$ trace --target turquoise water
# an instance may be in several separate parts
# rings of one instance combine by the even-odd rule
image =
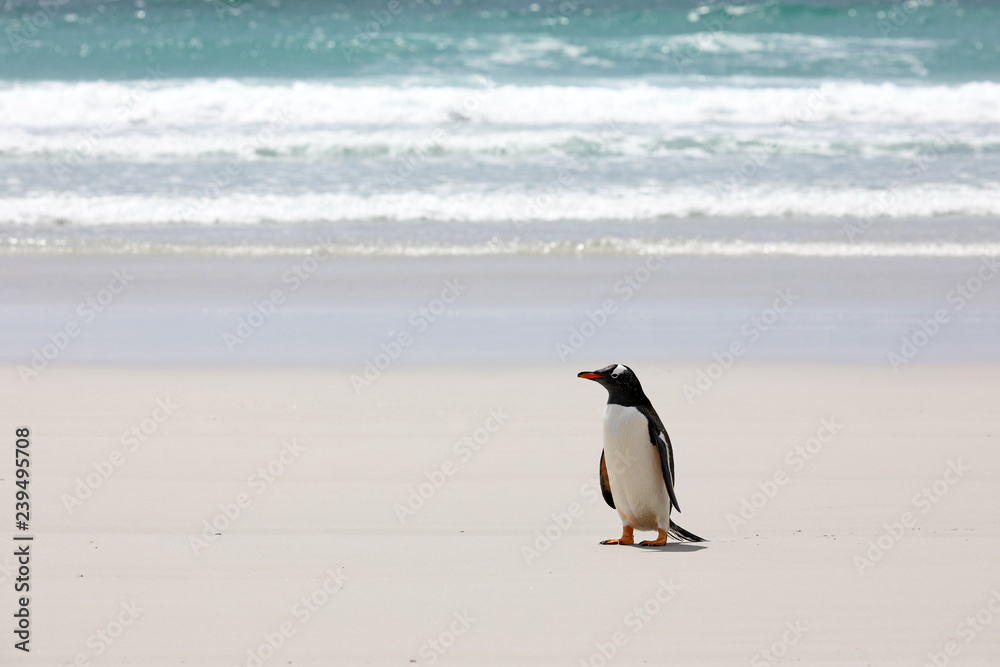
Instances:
[[[677,75],[834,78],[856,78],[873,81],[908,79],[954,82],[995,79],[1000,66],[1000,8],[983,2],[731,2],[538,2],[321,2],[247,2],[236,0],[153,2],[53,1],[49,3],[8,1],[0,18],[0,28],[8,37],[0,46],[0,78],[38,80],[142,79],[151,64],[177,78],[216,77],[377,79],[383,77],[425,77],[439,82],[463,80],[473,73],[518,82],[601,78],[623,79]]]
[[[587,348],[587,354],[706,359],[724,348],[780,285],[809,296],[752,351],[762,357],[882,361],[907,333],[1000,247],[1000,8],[982,2],[701,3],[697,2],[321,2],[7,2],[0,9],[0,254],[117,253],[98,257],[7,258],[0,266],[11,296],[1,357],[22,363],[74,318],[79,300],[121,267],[142,267],[137,294],[107,310],[61,360],[272,360],[363,364],[440,282],[440,273],[482,278],[458,309],[412,351],[413,359],[556,359],[554,348],[603,294],[649,252],[671,256],[670,266]],[[920,360],[993,359],[998,310],[987,289],[922,355]],[[306,264],[319,244],[330,261],[234,356],[222,339],[289,268]],[[531,288],[511,295],[497,286],[526,270]],[[391,256],[435,257],[434,261],[385,262]],[[74,285],[51,296],[53,275]],[[562,255],[540,265],[517,255]],[[787,256],[772,262],[739,259],[761,255]],[[725,263],[684,257],[728,256]],[[580,264],[573,255],[605,255]],[[232,263],[217,256],[258,257]]]
[[[537,2],[151,2],[8,2],[0,10],[0,214],[7,250],[106,240],[134,250],[173,237],[218,241],[218,232],[196,231],[220,224],[231,232],[225,241],[267,252],[277,243],[304,244],[320,228],[347,247],[362,240],[364,254],[396,253],[402,244],[423,244],[429,254],[587,248],[611,252],[691,239],[708,226],[724,250],[740,239],[765,237],[800,245],[822,236],[825,254],[859,254],[849,223],[896,247],[917,241],[968,256],[996,240],[992,224],[936,225],[930,238],[919,222],[955,218],[990,221],[1000,213],[1000,7],[982,2]],[[888,219],[918,221],[912,225],[876,225]],[[284,232],[254,232],[277,224]]]

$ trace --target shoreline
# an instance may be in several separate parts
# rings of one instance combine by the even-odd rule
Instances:
[[[912,362],[1000,361],[993,334],[1000,329],[1000,281],[993,281],[998,265],[988,258],[655,257],[651,256],[532,257],[519,256],[404,258],[281,257],[247,258],[128,256],[10,257],[0,265],[0,280],[8,289],[1,319],[9,332],[0,346],[0,361],[22,365],[45,346],[56,345],[60,362],[357,364],[386,353],[404,363],[529,361],[539,362],[611,357],[710,362],[739,344],[748,360],[828,361],[882,363],[909,344],[919,349]]]
[[[638,221],[620,220],[550,222],[502,220],[462,224],[418,220],[398,222],[382,221],[336,223],[306,222],[291,224],[145,224],[129,225],[0,224],[0,256],[72,256],[283,257],[327,255],[338,257],[449,257],[544,256],[567,257],[664,255],[682,257],[956,257],[995,256],[1000,250],[993,228],[997,220],[995,216],[887,217],[865,218],[848,216],[807,218],[697,217]]]

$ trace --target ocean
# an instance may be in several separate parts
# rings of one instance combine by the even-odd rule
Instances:
[[[318,244],[343,255],[611,254],[861,256],[981,256],[1000,250],[1000,6],[967,1],[853,2],[630,2],[461,0],[367,2],[4,0],[0,16],[0,253],[188,253],[265,256],[310,253]]]

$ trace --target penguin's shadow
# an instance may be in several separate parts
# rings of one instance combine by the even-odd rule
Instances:
[[[702,550],[709,548],[705,545],[693,544],[670,544],[659,546],[642,546],[635,544],[633,545],[623,545],[644,551],[657,552],[696,552]]]

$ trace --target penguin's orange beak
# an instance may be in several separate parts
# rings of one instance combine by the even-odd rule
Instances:
[[[603,376],[593,372],[582,372],[578,373],[578,377],[586,379],[595,380],[599,379]]]

